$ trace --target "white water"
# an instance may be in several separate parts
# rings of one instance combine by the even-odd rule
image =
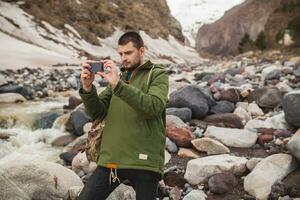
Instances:
[[[0,118],[5,119],[9,119],[10,123],[7,124],[10,128],[0,128],[0,134],[5,133],[11,135],[8,140],[0,140],[0,165],[7,162],[14,162],[22,160],[42,160],[54,162],[59,161],[59,155],[63,149],[59,148],[55,148],[51,146],[52,140],[62,135],[67,135],[70,133],[65,132],[63,127],[33,130],[32,126],[36,119],[37,119],[44,114],[51,112],[62,112],[62,108],[67,102],[67,98],[58,98],[50,101],[28,102],[21,104],[0,104]]]

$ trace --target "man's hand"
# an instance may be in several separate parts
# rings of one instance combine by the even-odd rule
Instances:
[[[112,60],[108,59],[100,61],[103,62],[104,66],[104,68],[110,68],[109,72],[108,73],[104,72],[98,72],[97,74],[101,75],[103,78],[107,80],[112,87],[112,89],[114,89],[119,81],[120,79],[118,67],[116,65]]]
[[[86,62],[87,63],[83,63],[82,66],[83,68],[81,74],[81,81],[83,86],[83,90],[86,92],[90,92],[92,88],[92,84],[95,78],[95,74],[91,72],[90,71],[91,66]]]

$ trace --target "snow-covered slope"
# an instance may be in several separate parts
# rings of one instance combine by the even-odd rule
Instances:
[[[100,42],[101,46],[97,46],[89,43],[80,36],[80,35],[72,26],[65,24],[66,31],[59,30],[47,22],[43,21],[37,23],[34,17],[25,12],[16,4],[7,3],[0,1],[0,68],[8,67],[39,66],[52,65],[58,63],[79,63],[86,58],[86,53],[93,56],[102,57],[110,56],[114,60],[119,61],[119,56],[116,50],[118,38],[124,33],[117,28],[112,36],[105,38],[97,38]],[[146,57],[150,58],[154,61],[162,63],[168,63],[173,62],[180,63],[197,62],[201,59],[194,49],[184,46],[175,40],[173,36],[169,36],[168,41],[161,38],[153,39],[141,30],[141,34],[144,39],[147,50]]]
[[[166,0],[170,8],[172,15],[181,23],[183,31],[184,36],[186,36],[190,43],[194,47],[195,45],[195,40],[198,29],[204,24],[213,23],[224,15],[224,12],[239,4],[243,3],[246,0]]]

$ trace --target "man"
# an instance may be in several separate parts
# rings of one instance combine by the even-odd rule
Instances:
[[[79,200],[104,200],[121,183],[125,180],[129,180],[135,191],[137,200],[154,200],[156,196],[157,187],[163,173],[165,140],[165,113],[168,90],[168,78],[166,72],[163,67],[159,65],[155,65],[149,61],[145,62],[144,57],[145,50],[143,41],[139,34],[135,32],[128,32],[121,36],[118,42],[118,49],[123,67],[120,77],[118,69],[113,61],[108,59],[102,60],[104,67],[110,69],[108,73],[102,72],[97,73],[109,82],[107,88],[97,96],[96,89],[92,84],[94,80],[95,75],[89,71],[90,66],[86,63],[83,64],[83,69],[81,75],[81,79],[83,87],[79,91],[87,112],[94,119],[105,119],[105,125],[103,133],[98,166],[89,179],[79,196]]]

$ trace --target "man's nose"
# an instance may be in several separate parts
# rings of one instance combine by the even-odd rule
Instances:
[[[121,61],[123,62],[127,60],[127,56],[124,54],[122,54],[121,57]]]

